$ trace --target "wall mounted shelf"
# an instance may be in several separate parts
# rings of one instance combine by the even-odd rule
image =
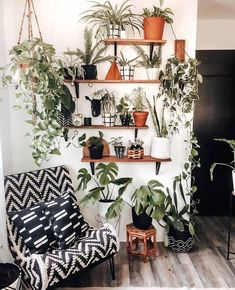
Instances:
[[[154,40],[138,39],[132,38],[134,39],[113,39],[109,38],[111,39],[106,39],[105,42],[106,44],[110,44],[127,45],[135,44],[142,45],[149,45],[153,44],[164,45],[166,42],[166,40]]]
[[[158,159],[154,158],[149,155],[146,155],[142,157],[144,158],[139,159],[135,159],[129,158],[126,156],[123,157],[125,158],[118,158],[115,156],[104,156],[100,159],[91,159],[90,157],[84,156],[83,157],[81,160],[81,162],[89,162],[90,164],[92,174],[94,175],[94,164],[100,162],[113,162],[117,163],[117,162],[136,163],[143,163],[147,162],[148,163],[156,163],[156,174],[158,174],[160,169],[160,166],[162,162],[171,162],[171,158],[165,159]]]
[[[111,83],[109,84],[118,83],[149,83],[160,83],[160,80],[89,80],[79,79],[75,79],[74,82],[77,83],[86,83],[90,84],[97,83]],[[64,80],[65,83],[71,83],[71,80]]]
[[[129,126],[116,125],[111,127],[109,127],[101,125],[84,126],[76,126],[72,125],[70,126],[65,126],[65,128],[72,129],[76,129],[74,130],[81,129],[95,129],[95,130],[99,129],[103,130],[104,129],[124,129],[135,130],[135,138],[137,138],[138,134],[138,129],[147,129],[150,127],[146,125],[142,127],[138,127],[133,125]]]

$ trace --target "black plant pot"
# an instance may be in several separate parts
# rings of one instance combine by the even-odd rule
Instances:
[[[97,78],[97,69],[96,65],[82,65],[82,67],[84,70],[84,79],[89,80],[93,80]]]
[[[125,153],[126,147],[124,146],[114,146],[115,153],[117,158],[123,158]]]
[[[172,250],[176,252],[187,252],[191,250],[193,248],[194,244],[194,239],[190,233],[188,228],[186,225],[184,231],[180,231],[176,229],[172,226],[170,226],[168,235],[169,243],[168,247]]]
[[[132,118],[131,114],[121,114],[120,117],[121,122],[123,126],[129,126],[132,120]]]
[[[103,155],[103,150],[104,146],[103,144],[99,144],[97,145],[91,145],[88,147],[90,154],[90,158],[93,159],[101,159]]]
[[[145,230],[149,228],[151,226],[152,222],[152,218],[144,212],[139,215],[136,214],[134,207],[132,207],[132,217],[134,226],[139,229]]]
[[[20,276],[20,271],[19,267],[13,264],[9,263],[0,263],[0,289],[8,288],[7,287],[13,284]],[[9,289],[13,289],[15,288],[11,288],[9,287]]]

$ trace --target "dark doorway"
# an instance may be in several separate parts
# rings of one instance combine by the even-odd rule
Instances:
[[[199,86],[200,99],[196,105],[194,119],[194,130],[199,142],[201,146],[200,152],[201,164],[201,168],[195,172],[196,184],[198,187],[198,195],[200,202],[198,208],[200,215],[223,215],[228,213],[229,203],[229,199],[232,189],[231,169],[219,166],[215,169],[213,183],[210,179],[209,168],[213,162],[223,162],[228,163],[232,161],[233,157],[229,145],[214,140],[214,138],[218,138],[235,139],[235,51],[228,50],[224,51],[220,50],[198,50],[196,56],[201,62],[199,70],[203,77],[203,84]]]

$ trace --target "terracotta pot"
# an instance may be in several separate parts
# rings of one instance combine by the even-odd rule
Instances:
[[[145,17],[144,20],[144,39],[157,40],[162,40],[163,32],[164,31],[165,19],[162,17]]]
[[[141,127],[145,126],[146,122],[149,112],[133,112],[133,114],[134,122],[137,127]]]

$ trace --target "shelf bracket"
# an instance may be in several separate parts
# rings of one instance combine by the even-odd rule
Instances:
[[[134,131],[135,136],[134,134],[136,140],[138,136],[138,130],[139,129],[135,128],[135,133]]]
[[[79,83],[75,82],[74,83],[75,90],[76,96],[76,98],[79,98]]]
[[[150,46],[150,60],[152,60],[154,47],[154,43],[151,43]]]
[[[160,169],[161,163],[162,162],[156,162],[156,175],[158,175]]]
[[[90,162],[90,166],[92,175],[96,174],[95,173],[95,163],[94,162]]]
[[[117,42],[114,42],[114,55],[116,58],[117,54]]]

